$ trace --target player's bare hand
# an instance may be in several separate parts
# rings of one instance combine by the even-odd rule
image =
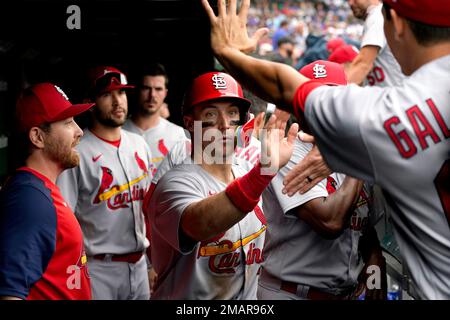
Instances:
[[[298,137],[302,142],[315,144],[315,140],[314,136],[308,134],[303,131],[301,131],[298,133]]]
[[[288,121],[290,117],[289,113],[277,108],[276,108],[274,112],[277,118],[275,124],[275,128],[284,131],[286,127]],[[255,119],[254,126],[253,136],[258,139],[259,139],[259,131],[263,128],[264,124],[264,122],[265,112],[261,112]]]
[[[255,50],[259,39],[268,32],[268,28],[262,28],[256,31],[252,37],[248,37],[247,22],[248,10],[250,6],[250,0],[243,0],[239,12],[237,12],[237,0],[217,0],[218,10],[218,15],[216,16],[212,8],[207,0],[202,0],[202,4],[209,18],[211,26],[211,45],[215,54],[220,54],[224,49],[229,48],[237,49],[245,53],[249,53]]]
[[[260,133],[261,149],[261,166],[268,169],[268,174],[276,174],[276,172],[288,162],[292,155],[294,145],[298,132],[298,124],[293,124],[290,128],[286,138],[285,136],[286,120],[277,119],[277,117],[274,113],[270,118],[267,124]]]
[[[152,294],[154,289],[155,283],[156,285],[157,278],[158,276],[153,267],[151,267],[148,271],[149,284],[150,288],[150,293]]]
[[[305,193],[315,186],[319,182],[331,174],[333,172],[328,167],[319,151],[317,146],[315,145],[302,161],[295,165],[292,170],[288,173],[284,179],[284,186],[283,193],[287,194],[291,196],[298,192],[301,194]]]

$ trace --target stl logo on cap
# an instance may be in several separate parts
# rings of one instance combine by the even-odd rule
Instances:
[[[326,78],[327,76],[327,72],[325,68],[325,65],[319,64],[316,63],[313,68],[313,74],[316,79],[319,78]]]
[[[65,98],[65,100],[69,101],[69,98],[68,97],[61,88],[55,85],[54,84],[55,89]]]
[[[211,78],[213,82],[213,86],[214,86],[216,90],[226,90],[227,88],[227,83],[224,77],[224,76],[218,74],[214,74],[212,78]]]

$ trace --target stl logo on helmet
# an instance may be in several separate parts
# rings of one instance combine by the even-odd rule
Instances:
[[[216,90],[226,90],[227,88],[227,83],[224,77],[225,76],[223,76],[219,74],[214,74],[212,77],[213,86],[214,86]]]
[[[326,78],[327,76],[327,70],[325,69],[325,65],[319,64],[315,64],[313,68],[313,74],[316,79],[319,78]]]

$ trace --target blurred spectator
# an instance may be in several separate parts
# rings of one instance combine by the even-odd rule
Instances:
[[[329,55],[326,46],[327,42],[324,35],[319,36],[311,34],[309,34],[306,40],[306,44],[307,48],[305,52],[298,62],[294,67],[298,70],[304,66],[317,60],[327,60]]]
[[[279,39],[285,38],[285,37],[289,36],[288,25],[288,21],[284,20],[281,23],[279,28],[277,29],[272,38],[272,45],[274,50],[276,50],[278,47]]]
[[[258,55],[263,56],[268,55],[270,47],[266,43],[271,45],[276,53],[278,39],[288,36],[295,41],[293,59],[296,67],[300,68],[307,64],[319,59],[327,59],[329,54],[325,45],[329,39],[340,38],[346,42],[358,48],[363,29],[362,23],[353,16],[347,1],[341,0],[325,0],[319,1],[305,0],[262,0],[252,2],[249,11],[248,26],[250,33],[255,32],[258,28],[265,27],[270,28],[269,37],[261,40]]]
[[[293,61],[292,57],[294,49],[294,42],[291,38],[287,37],[283,37],[278,40],[277,45],[277,49],[270,59],[270,60],[286,64],[293,66]]]

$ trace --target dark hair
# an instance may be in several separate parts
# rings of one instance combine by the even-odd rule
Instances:
[[[138,76],[139,82],[139,86],[142,80],[145,76],[164,76],[165,80],[165,85],[167,89],[169,82],[168,75],[165,68],[162,64],[158,63],[152,63],[152,64],[145,66],[141,69],[140,70]]]
[[[288,21],[286,20],[284,20],[280,22],[280,27],[284,27],[288,25]]]
[[[295,43],[291,38],[287,37],[281,37],[277,42],[278,47],[279,47],[286,43],[295,44]]]
[[[441,42],[446,41],[450,41],[450,27],[435,26],[412,20],[408,18],[405,18],[414,36],[419,44],[423,46],[427,46],[435,44]],[[383,8],[385,12],[386,18],[389,21],[392,17],[390,13],[390,6],[384,2],[383,4]]]

